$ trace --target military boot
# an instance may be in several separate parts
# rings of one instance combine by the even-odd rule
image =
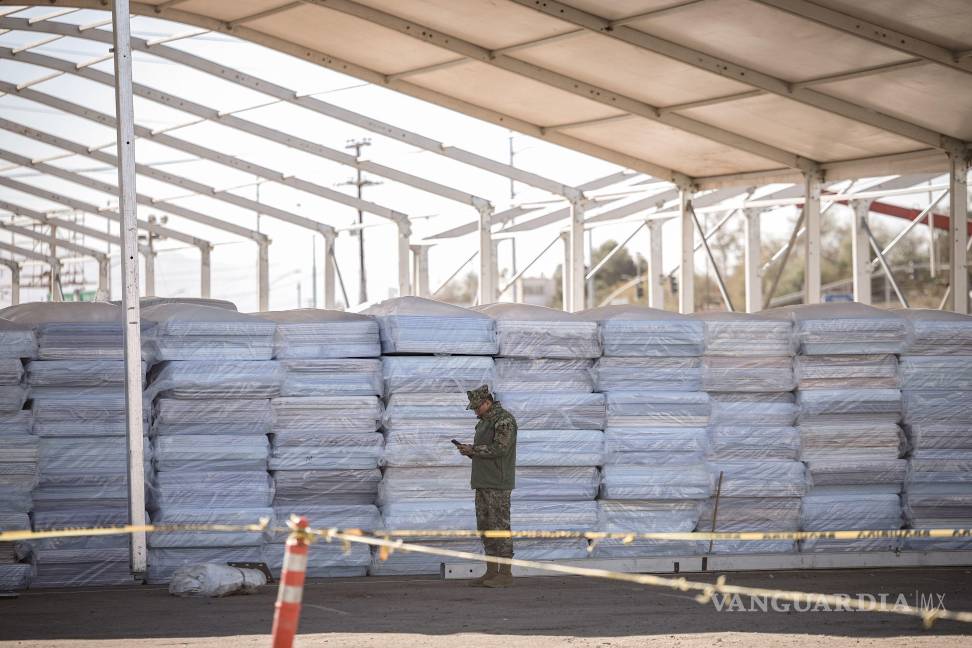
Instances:
[[[485,581],[494,577],[497,573],[498,564],[487,561],[486,566],[486,570],[485,575],[469,582],[469,587],[485,587]]]
[[[491,578],[485,579],[483,582],[483,586],[491,588],[505,588],[513,585],[513,577],[511,573],[511,565],[506,564],[498,565],[498,572]]]

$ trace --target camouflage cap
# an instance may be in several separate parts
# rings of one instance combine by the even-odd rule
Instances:
[[[469,403],[466,409],[475,410],[486,400],[495,400],[489,390],[489,385],[481,385],[480,387],[466,392]]]

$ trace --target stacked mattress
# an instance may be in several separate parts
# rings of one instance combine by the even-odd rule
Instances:
[[[263,312],[259,316],[276,323],[276,330],[274,340],[274,357],[280,360],[346,358],[377,358],[381,353],[378,322],[369,316],[332,310],[314,309],[294,309],[296,310]]]
[[[698,529],[706,531],[783,530],[796,531],[799,526],[800,499],[807,490],[805,467],[799,460],[799,433],[795,426],[796,410],[791,392],[794,387],[793,356],[796,345],[791,321],[750,314],[724,313],[706,313],[698,316],[705,328],[705,352],[702,383],[711,400],[711,414],[708,427],[708,464],[716,492],[707,502]],[[796,550],[793,541],[766,541],[750,542],[716,541],[710,546],[713,553],[784,553]]]
[[[406,353],[435,354],[490,355],[497,352],[496,334],[493,320],[489,316],[456,306],[428,299],[416,297],[402,297],[384,301],[367,309],[363,314],[373,316],[379,323],[382,354]]]
[[[904,405],[904,424],[911,450],[904,487],[904,515],[910,527],[917,529],[965,527],[972,526],[972,317],[932,310],[913,309],[896,311],[912,324],[913,334],[899,361],[899,367]],[[972,539],[905,539],[902,544],[904,549],[923,550],[972,549]]]

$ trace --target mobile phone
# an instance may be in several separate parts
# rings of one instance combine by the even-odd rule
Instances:
[[[458,447],[462,445],[460,442],[455,439],[453,439],[452,438],[451,443]]]

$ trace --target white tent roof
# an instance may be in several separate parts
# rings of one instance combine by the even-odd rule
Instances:
[[[131,4],[134,12],[230,33],[393,89],[666,179],[697,179],[700,186],[794,179],[801,170],[823,168],[830,178],[941,170],[946,150],[964,150],[972,129],[972,4],[964,0],[573,0],[409,0],[148,0]],[[43,0],[45,6],[104,8],[99,0]]]

